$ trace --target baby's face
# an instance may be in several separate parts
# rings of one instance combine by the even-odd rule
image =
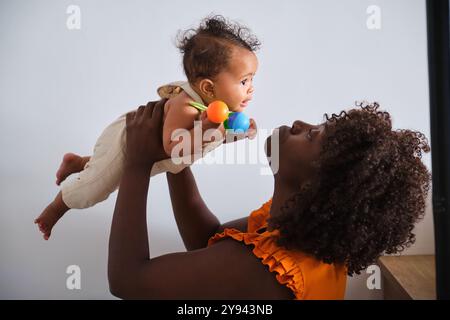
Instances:
[[[252,52],[243,48],[235,47],[232,52],[228,68],[217,75],[214,82],[214,90],[215,100],[221,100],[225,102],[231,111],[238,112],[242,112],[248,104],[252,97],[254,89],[253,86],[253,79],[258,67],[258,61],[256,55]]]

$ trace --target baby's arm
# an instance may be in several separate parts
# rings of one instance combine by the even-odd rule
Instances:
[[[224,134],[223,125],[216,124],[209,121],[204,115],[200,117],[200,112],[195,108],[189,105],[189,102],[193,100],[184,92],[179,95],[169,100],[168,103],[169,104],[164,124],[163,133],[163,144],[165,152],[170,156],[174,147],[179,143],[184,143],[181,138],[172,140],[172,135],[176,129],[185,129],[189,134],[190,154],[195,154],[201,151],[194,148],[196,147],[203,147],[205,142],[210,142],[208,141],[203,141],[203,133],[209,129],[218,129],[223,140]],[[194,134],[194,121],[201,120],[202,122],[202,128],[201,141],[196,144],[194,142],[195,135]],[[182,152],[176,155],[181,157],[187,155]]]

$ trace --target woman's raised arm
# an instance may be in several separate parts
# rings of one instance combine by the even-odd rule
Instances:
[[[122,298],[191,299],[270,299],[291,298],[292,294],[286,287],[279,284],[272,273],[251,253],[251,248],[230,239],[224,240],[208,248],[187,252],[173,253],[150,259],[146,215],[147,194],[150,181],[150,171],[153,164],[165,156],[160,135],[162,118],[162,106],[151,103],[145,107],[141,106],[135,114],[127,115],[127,152],[126,165],[120,186],[112,223],[109,247],[108,272],[110,291],[115,295]],[[187,177],[184,181],[196,189],[195,183]]]
[[[172,205],[176,222],[185,246],[188,251],[206,247],[208,240],[220,228],[220,223],[216,216],[211,212],[204,202],[200,194],[196,184],[195,179],[189,167],[177,174],[167,173],[167,177]]]

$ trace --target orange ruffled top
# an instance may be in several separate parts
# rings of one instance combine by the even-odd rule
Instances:
[[[263,264],[268,266],[270,272],[275,272],[277,281],[286,286],[293,291],[295,298],[299,300],[312,299],[344,299],[347,275],[347,268],[343,265],[328,264],[318,260],[312,256],[303,253],[299,251],[288,250],[276,244],[276,239],[279,233],[278,230],[258,232],[267,227],[267,220],[270,216],[270,209],[272,201],[270,199],[258,209],[252,212],[248,219],[248,225],[247,232],[242,232],[233,228],[226,228],[222,233],[218,233],[209,239],[208,246],[209,246],[222,239],[230,237],[238,241],[242,241],[247,245],[254,245],[253,254],[261,259]]]

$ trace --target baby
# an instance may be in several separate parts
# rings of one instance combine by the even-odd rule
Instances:
[[[174,133],[181,129],[189,130],[192,141],[188,141],[192,147],[200,143],[194,143],[194,121],[200,120],[202,133],[209,130],[220,133],[219,139],[202,140],[200,144],[203,155],[217,147],[224,142],[225,127],[208,121],[205,113],[190,105],[190,101],[207,105],[213,101],[220,100],[226,103],[232,112],[242,112],[247,106],[253,95],[253,79],[258,67],[258,61],[254,52],[259,48],[260,44],[256,37],[251,34],[248,29],[237,24],[229,22],[219,15],[204,20],[196,30],[192,29],[184,32],[179,40],[178,47],[183,55],[183,66],[188,82],[175,82],[158,88],[158,94],[163,98],[168,98],[164,108],[163,145],[169,158],[158,162],[152,167],[151,176],[164,172],[178,173],[191,163],[191,156],[199,152],[193,147],[189,151],[178,152],[177,144],[186,142],[176,138]],[[56,222],[71,208],[88,208],[104,200],[118,188],[123,171],[125,152],[125,115],[124,114],[105,129],[96,143],[92,157],[84,157],[71,153],[65,155],[56,176],[58,185],[72,173],[81,172],[76,179],[64,183],[55,199],[49,204],[35,221],[46,240],[50,237],[51,231]],[[252,138],[256,133],[256,125],[254,120],[250,118],[250,128],[246,137]],[[173,161],[177,157],[183,161]]]

